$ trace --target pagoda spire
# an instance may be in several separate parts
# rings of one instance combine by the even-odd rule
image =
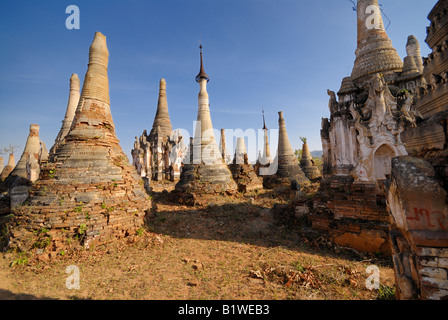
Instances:
[[[208,75],[205,73],[203,61],[203,54],[202,49],[203,47],[201,43],[200,46],[200,70],[199,74],[195,78],[198,83],[201,79],[206,79],[208,83],[210,79]]]
[[[163,137],[172,135],[173,131],[168,110],[167,96],[166,89],[166,80],[162,78],[159,84],[159,94],[157,110],[152,129],[150,133],[150,140],[153,140],[157,134],[161,135]]]
[[[394,47],[385,30],[380,8],[377,0],[357,0],[357,41],[356,58],[351,76],[352,80],[356,84],[368,83],[371,75],[376,73],[391,74],[402,71],[403,66],[403,62]]]

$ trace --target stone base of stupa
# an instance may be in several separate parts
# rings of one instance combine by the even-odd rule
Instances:
[[[14,219],[9,227],[10,237],[8,248],[23,251],[27,251],[35,249],[44,249],[50,252],[80,248],[89,248],[100,245],[135,234],[144,225],[144,217],[149,209],[151,203],[147,194],[140,188],[133,185],[139,181],[131,165],[124,165],[115,172],[110,172],[109,168],[92,168],[96,175],[92,173],[88,176],[82,176],[76,169],[62,168],[53,164],[42,167],[40,178],[32,187],[30,191],[30,198],[21,206],[14,209]],[[110,179],[103,178],[109,173]]]
[[[314,182],[319,180],[323,177],[322,176],[319,170],[316,166],[302,166],[304,172],[306,177],[310,180]]]
[[[226,164],[200,165],[189,164],[183,166],[181,176],[179,182],[177,183],[173,192],[174,197],[178,202],[191,205],[195,203],[197,199],[204,195],[233,194],[238,191],[237,185],[233,179],[230,171]]]
[[[292,190],[301,191],[303,187],[308,186],[310,183],[309,179],[306,177],[299,164],[299,163],[288,166],[282,166],[281,170],[279,169],[276,174],[263,176],[263,187],[266,189],[275,189],[279,188],[290,187]]]
[[[255,171],[251,164],[230,164],[229,167],[232,173],[233,179],[236,183],[238,187],[238,191],[244,193],[262,189],[263,187],[263,183],[262,179],[257,176]]]

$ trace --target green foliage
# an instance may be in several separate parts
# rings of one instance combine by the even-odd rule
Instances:
[[[392,287],[380,284],[377,300],[395,300],[396,298],[396,293],[394,285],[393,287]]]
[[[21,254],[20,252],[19,258],[15,259],[10,265],[10,267],[19,266],[23,266],[27,265],[29,260],[28,256],[26,252],[22,252]]]
[[[142,236],[144,232],[144,230],[142,227],[137,230],[136,231],[136,235],[138,236]]]

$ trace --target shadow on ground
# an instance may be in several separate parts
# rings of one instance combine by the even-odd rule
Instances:
[[[295,215],[294,208],[284,195],[283,201],[278,201],[282,195],[270,191],[259,195],[240,195],[235,199],[221,199],[220,203],[211,201],[208,206],[187,207],[175,203],[167,191],[156,192],[152,191],[153,209],[145,221],[149,231],[177,238],[236,242],[270,248],[281,247],[296,251],[323,256],[344,258],[357,261],[372,258],[348,248],[339,248],[327,240],[324,235],[312,230],[306,218],[300,218]]]

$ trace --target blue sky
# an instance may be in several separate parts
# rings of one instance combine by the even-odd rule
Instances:
[[[208,88],[213,126],[217,129],[258,129],[262,127],[261,108],[265,110],[268,128],[278,129],[278,111],[283,111],[290,140],[294,149],[301,147],[299,137],[307,137],[311,150],[321,150],[320,132],[321,118],[329,116],[327,89],[338,91],[342,78],[350,75],[355,58],[356,40],[356,15],[349,0],[163,0],[103,0],[67,1],[1,0],[0,6],[0,148],[11,144],[18,146],[16,157],[20,156],[26,141],[30,124],[40,124],[41,138],[50,150],[58,133],[66,111],[70,75],[77,72],[82,82],[87,68],[89,47],[97,30],[107,37],[110,55],[109,72],[111,107],[118,137],[125,153],[129,156],[135,137],[141,135],[144,129],[151,130],[157,104],[159,79],[166,78],[169,110],[173,127],[192,131],[193,122],[196,118],[198,86],[194,79],[199,70],[199,41],[204,45],[205,70],[211,79]],[[421,43],[423,57],[431,51],[424,41],[426,37],[427,15],[438,0],[379,0],[384,11],[391,22],[387,32],[399,54],[404,59],[407,36],[413,33]],[[68,16],[65,12],[66,7],[73,4],[80,8],[80,30],[68,30],[64,24]],[[277,141],[272,141],[272,148],[275,152]],[[386,27],[389,21],[384,17]]]

